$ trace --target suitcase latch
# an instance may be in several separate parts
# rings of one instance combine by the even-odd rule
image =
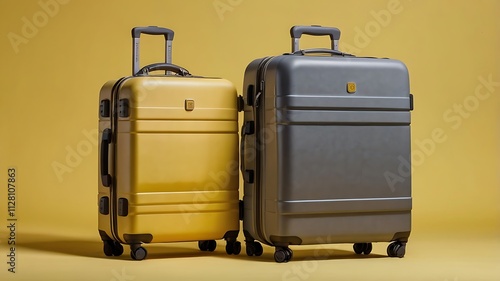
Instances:
[[[244,125],[244,129],[243,133],[246,135],[251,135],[255,133],[255,125],[254,121],[246,121]]]
[[[130,116],[129,107],[129,100],[127,99],[120,99],[119,102],[119,117],[124,118],[126,118]]]
[[[101,101],[100,106],[100,116],[104,118],[110,117],[110,101],[109,99],[105,99]]]
[[[99,203],[99,213],[103,215],[108,215],[109,213],[109,197],[105,196],[106,197],[101,197]]]
[[[125,198],[119,198],[118,201],[118,215],[121,216],[128,216],[129,208],[128,200]]]
[[[243,173],[244,181],[250,184],[253,184],[254,182],[254,170],[245,170],[244,175]]]

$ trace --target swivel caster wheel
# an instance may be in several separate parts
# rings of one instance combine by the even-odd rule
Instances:
[[[289,248],[283,248],[277,247],[275,252],[274,255],[275,261],[279,263],[287,262],[291,260],[293,256],[293,251]]]
[[[112,256],[113,254],[114,247],[113,246],[113,241],[103,241],[103,251],[106,256]]]
[[[353,245],[353,249],[356,254],[363,254],[367,255],[370,254],[373,248],[372,243],[356,243]]]
[[[226,245],[226,252],[228,255],[235,254],[233,255],[238,255],[241,251],[241,243],[238,241],[228,241]]]
[[[216,248],[217,244],[215,240],[203,240],[198,242],[199,249],[202,251],[208,251],[213,252]]]
[[[105,255],[108,256],[118,256],[122,255],[124,250],[122,245],[118,242],[117,241],[107,240],[108,241],[103,241],[103,250]]]
[[[143,260],[146,258],[147,254],[147,250],[145,248],[138,246],[140,247],[135,248],[131,248],[131,252],[130,254],[132,259],[135,260]]]
[[[116,241],[114,241],[113,255],[116,256],[121,256],[123,254],[124,250],[123,246],[118,242]]]
[[[387,248],[387,253],[389,257],[396,257],[400,258],[404,257],[406,250],[406,245],[405,243],[397,242],[392,242]]]
[[[258,242],[254,241],[252,242],[246,242],[246,254],[249,256],[261,256],[263,253],[263,248],[261,244]]]
[[[288,259],[289,262],[293,257],[293,252],[290,248],[286,248],[288,255],[289,258]]]
[[[254,242],[255,250],[254,255],[257,256],[261,256],[263,253],[263,248],[261,244],[257,242]]]

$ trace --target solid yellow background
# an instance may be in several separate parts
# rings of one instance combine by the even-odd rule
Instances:
[[[0,48],[2,63],[0,106],[0,164],[0,182],[6,187],[8,167],[15,166],[18,170],[17,208],[18,234],[26,233],[26,241],[44,237],[84,237],[98,241],[97,228],[97,138],[94,134],[97,127],[98,93],[102,83],[131,73],[131,45],[130,30],[133,26],[154,25],[169,27],[176,32],[173,49],[173,61],[198,75],[223,77],[235,83],[240,94],[245,67],[252,60],[259,57],[284,53],[290,50],[289,28],[293,25],[319,24],[338,27],[342,30],[341,49],[362,56],[390,57],[404,61],[410,70],[411,90],[415,98],[415,110],[412,115],[413,162],[414,229],[409,245],[421,236],[452,238],[461,233],[468,233],[469,240],[500,236],[500,97],[500,17],[500,1],[490,0],[471,1],[393,0],[336,1],[318,0],[310,1],[220,0],[174,1],[170,0],[144,1],[123,1],[31,0],[2,2],[0,12]],[[162,39],[143,36],[142,63],[152,63],[162,59]],[[328,38],[303,38],[301,47],[320,47],[329,45]],[[7,210],[6,189],[0,191],[0,225],[6,224]],[[7,229],[1,226],[1,256],[5,256]],[[494,238],[484,251],[499,251],[498,238]],[[453,279],[457,275],[435,275],[434,280]],[[21,271],[30,272],[27,256]],[[0,257],[0,272],[6,272],[6,265]],[[250,263],[257,271],[260,263]],[[440,260],[433,260],[432,265],[440,264]],[[410,247],[406,260],[413,253]],[[459,243],[447,247],[462,247]],[[359,260],[348,261],[355,265]],[[111,274],[102,280],[112,279]]]

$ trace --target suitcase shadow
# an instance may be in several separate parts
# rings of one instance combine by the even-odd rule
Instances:
[[[97,237],[95,240],[75,239],[70,239],[60,236],[54,236],[42,234],[21,234],[17,246],[21,252],[23,248],[36,251],[56,253],[83,257],[104,259],[109,260],[121,260],[135,262],[129,255],[129,246],[124,244],[124,254],[118,257],[108,257],[103,254],[103,243]],[[228,259],[237,259],[256,262],[275,263],[274,256],[274,248],[266,246],[264,248],[264,253],[260,257],[246,255],[246,250],[244,244],[239,255],[230,255],[226,254],[223,242],[218,241],[217,249],[213,252],[203,252],[198,249],[196,242],[171,243],[153,244],[143,244],[148,252],[147,260],[158,259],[188,258],[197,257],[210,257]],[[389,258],[387,256],[374,253],[367,255],[358,255],[351,251],[339,249],[320,248],[312,249],[301,249],[299,245],[298,247],[291,247],[294,255],[292,261],[328,260],[359,259]]]
[[[184,247],[174,246],[167,244],[161,244],[147,247],[148,253],[147,259],[164,259],[189,258],[217,257],[219,258],[230,257],[225,252],[220,246],[213,252],[203,252],[198,249],[194,247]],[[185,241],[186,245],[191,245],[191,242],[186,242]],[[131,259],[127,255],[126,258]]]
[[[109,257],[104,255],[103,250],[103,245],[101,241],[89,241],[67,240],[54,240],[50,241],[38,241],[19,243],[18,247],[22,251],[23,248],[39,251],[84,257],[111,260],[135,261],[131,259],[128,245],[124,245],[124,251],[122,255],[118,257],[113,256]],[[185,247],[171,246],[167,244],[161,245],[150,245],[146,244],[142,245],[147,249],[148,253],[146,260],[159,259],[182,258],[197,257],[220,256],[228,255],[224,252],[203,252],[193,247]]]
[[[71,255],[84,257],[99,258],[103,258],[105,257],[102,251],[103,245],[101,241],[70,239],[54,236],[30,234],[28,235],[22,234],[17,244],[18,250],[28,249],[36,251],[48,252]]]
[[[108,257],[103,254],[103,244],[98,237],[94,240],[76,239],[69,239],[65,237],[42,234],[19,234],[19,239],[16,246],[20,251],[27,249],[37,251],[54,253],[84,257],[95,258],[110,260],[114,260],[135,261],[131,259],[128,245],[124,245],[124,251],[122,255],[118,257]],[[213,252],[203,252],[198,249],[196,242],[183,242],[181,243],[172,243],[146,244],[142,245],[149,251],[146,259],[164,259],[179,258],[202,257],[232,257],[225,253],[223,244],[218,244],[217,249]]]
[[[131,259],[128,245],[124,245],[124,251],[122,255],[118,257],[112,256],[109,257],[104,255],[103,250],[103,244],[101,241],[65,240],[60,240],[55,239],[48,241],[35,241],[20,243],[17,245],[21,252],[23,248],[38,251],[47,252],[84,257],[111,260],[119,260],[137,262]],[[146,260],[183,258],[204,257],[223,257],[231,258],[236,256],[230,256],[226,254],[222,247],[213,252],[203,252],[196,248],[195,242],[187,242],[183,243],[176,243],[175,246],[167,243],[161,244],[146,244],[142,245],[147,249],[148,252]],[[186,244],[186,247],[176,246],[179,244]]]
[[[373,253],[366,255],[360,255],[356,254],[352,251],[343,250],[339,249],[301,249],[298,247],[290,247],[293,251],[293,258],[290,262],[299,261],[308,261],[315,260],[319,261],[324,260],[367,259],[390,258],[386,255],[384,255]],[[274,256],[274,248],[269,247],[265,247],[263,255],[258,257],[254,256],[247,256],[244,248],[238,256],[227,256],[233,258],[238,258],[244,260],[259,262],[264,262],[268,263],[270,262],[275,263]]]

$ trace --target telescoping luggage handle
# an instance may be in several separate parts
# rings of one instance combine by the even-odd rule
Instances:
[[[154,26],[149,26],[145,27],[136,27],[132,29],[133,47],[133,60],[132,64],[133,70],[133,75],[138,74],[140,65],[139,62],[140,38],[141,34],[156,35],[163,35],[165,38],[165,61],[168,65],[172,60],[172,43],[174,36],[174,31],[170,29]]]
[[[299,43],[300,38],[304,34],[316,36],[326,36],[326,35],[330,36],[331,42],[331,49],[334,51],[338,51],[338,45],[341,33],[339,29],[334,27],[325,27],[314,25],[310,26],[294,26],[290,29],[290,33],[292,38],[292,53],[298,52],[300,50]]]

